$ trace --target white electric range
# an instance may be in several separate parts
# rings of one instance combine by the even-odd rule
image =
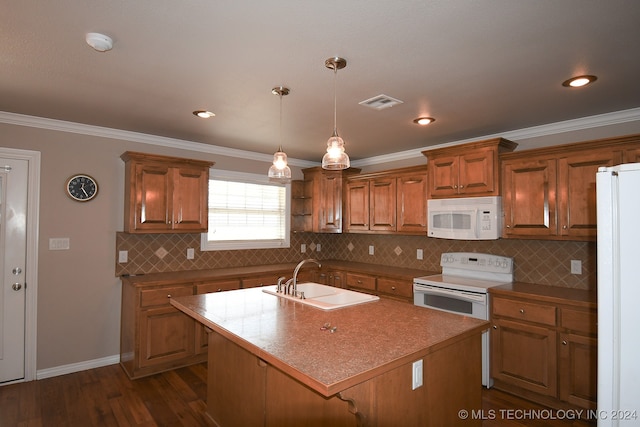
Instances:
[[[490,311],[488,289],[491,287],[513,282],[513,258],[479,253],[456,253],[442,253],[440,264],[442,268],[441,274],[413,278],[414,304],[420,306],[488,320]],[[489,332],[485,331],[482,336],[482,384],[488,388],[492,386],[492,381],[490,375],[490,357]]]

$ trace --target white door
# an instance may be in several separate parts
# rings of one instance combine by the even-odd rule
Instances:
[[[10,381],[18,380],[25,377],[25,346],[26,258],[27,204],[28,160],[0,158],[0,271],[1,275],[0,304],[0,383]]]

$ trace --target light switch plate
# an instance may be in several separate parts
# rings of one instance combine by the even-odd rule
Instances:
[[[187,251],[186,256],[188,260],[193,260],[195,256],[195,252],[194,248],[188,248]]]
[[[369,247],[369,255],[374,255],[374,247],[375,246],[371,245]]]
[[[66,250],[70,249],[70,239],[68,238],[50,238],[49,241],[49,250]]]
[[[306,253],[306,243],[305,245],[304,243],[300,245],[300,252],[302,253]]]
[[[416,256],[418,261],[419,260],[423,260],[423,249],[417,249]]]
[[[120,250],[118,253],[118,262],[121,263],[127,263],[128,261],[128,251],[126,250]]]

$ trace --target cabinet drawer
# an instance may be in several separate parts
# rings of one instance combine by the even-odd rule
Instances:
[[[399,296],[407,298],[413,298],[413,285],[411,281],[402,281],[382,278],[378,278],[377,283],[379,291],[387,294]]]
[[[219,292],[229,290],[240,289],[240,280],[224,280],[200,283],[196,285],[196,294],[203,294],[208,293]]]
[[[276,284],[279,277],[284,276],[284,274],[273,273],[272,275],[267,276],[251,277],[242,279],[242,288],[247,288],[267,286]]]
[[[556,326],[556,307],[554,306],[522,301],[499,298],[494,298],[492,311],[494,315],[508,317],[514,319],[538,323],[552,326]]]
[[[355,274],[351,273],[347,273],[347,286],[350,287],[362,288],[372,290],[376,290],[376,278],[372,276],[368,276]]]
[[[561,317],[560,321],[561,327],[567,329],[592,335],[597,335],[597,314],[593,311],[580,310],[565,308],[561,308]]]
[[[140,299],[141,307],[162,306],[169,306],[170,304],[169,298],[174,297],[192,295],[193,293],[191,284],[178,287],[169,287],[154,289],[142,290]]]

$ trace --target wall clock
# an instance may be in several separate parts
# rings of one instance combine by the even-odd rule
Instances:
[[[95,198],[98,192],[98,182],[92,177],[85,174],[76,174],[69,178],[66,183],[66,189],[67,195],[76,201],[83,202],[89,201]]]

